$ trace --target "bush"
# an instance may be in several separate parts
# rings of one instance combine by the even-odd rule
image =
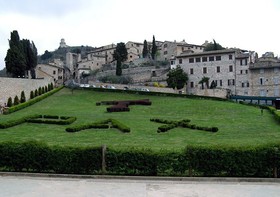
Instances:
[[[38,90],[36,88],[35,92],[35,96],[36,98],[39,94],[38,95]]]
[[[51,90],[55,89],[54,88],[54,86],[52,82],[50,85]]]
[[[167,125],[163,125],[159,127],[158,128],[157,132],[160,133],[161,132],[165,132],[176,127],[176,125],[174,124],[169,124]]]
[[[33,99],[34,97],[34,92],[32,90],[30,93],[30,99]]]
[[[48,91],[48,89],[46,85],[45,87],[44,90],[45,88],[45,93],[49,92]]]
[[[60,119],[58,118],[60,117],[56,116],[45,115],[38,118],[41,118],[41,119],[36,118],[34,119],[35,118],[31,119],[28,119],[27,122],[36,123],[53,124],[63,125],[67,125],[73,123],[78,118],[74,117],[67,117],[67,118],[65,117]],[[44,118],[43,120],[42,118]],[[49,119],[46,119],[47,118]]]
[[[7,106],[10,107],[13,105],[12,99],[13,98],[9,97],[7,102]]]
[[[17,105],[20,103],[18,96],[15,96],[14,101],[15,102],[12,104]]]
[[[21,95],[20,103],[22,103],[26,102],[26,99],[24,91],[23,92],[22,90]]]
[[[41,95],[42,93],[42,88],[40,86],[38,90],[38,95]]]
[[[59,116],[55,115],[44,115],[43,118],[50,119],[59,119]]]
[[[63,86],[59,87],[61,88],[57,88],[52,91],[49,92],[45,94],[34,98],[24,103],[18,104],[20,105],[10,107],[5,114],[8,114],[19,110],[25,108],[38,102],[57,92],[63,88]],[[36,89],[35,91],[35,96],[36,94]]]
[[[43,86],[41,89],[41,93],[44,94],[45,92],[45,90]]]
[[[10,120],[6,122],[0,123],[0,129],[4,129],[18,125],[24,123],[30,119],[38,118],[42,116],[38,115],[31,115],[29,116],[23,117],[18,119],[12,120]]]

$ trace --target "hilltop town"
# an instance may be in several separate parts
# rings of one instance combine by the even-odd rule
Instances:
[[[280,93],[280,61],[272,52],[268,52],[259,57],[256,52],[243,49],[233,48],[227,48],[222,50],[210,51],[203,51],[209,42],[200,45],[188,43],[184,41],[156,41],[157,47],[156,61],[151,61],[151,58],[142,58],[143,43],[129,41],[125,44],[128,53],[128,57],[123,67],[123,76],[130,76],[130,83],[135,84],[148,85],[152,85],[156,82],[166,85],[167,72],[178,65],[188,74],[189,80],[184,90],[187,94],[202,95],[218,95],[222,97],[226,95],[259,96],[278,97]],[[58,49],[64,49],[66,53],[64,61],[60,59],[52,59],[48,62],[37,66],[37,76],[40,77],[47,75],[52,77],[56,83],[61,84],[72,77],[79,83],[89,83],[93,84],[104,76],[114,75],[116,66],[113,56],[116,46],[114,43],[96,48],[90,48],[81,53],[79,49],[73,52],[65,50],[70,47],[67,46],[65,40],[62,38]]]

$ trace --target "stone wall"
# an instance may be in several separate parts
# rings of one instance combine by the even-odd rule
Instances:
[[[31,91],[40,88],[38,87],[43,87],[49,84],[54,81],[50,78],[40,79],[33,79],[13,78],[8,78],[0,77],[0,105],[4,105],[5,102],[6,104],[8,99],[10,96],[13,100],[16,95],[19,97],[20,100],[21,92],[22,91],[24,91],[26,98],[27,99],[31,98],[30,97],[30,93]]]

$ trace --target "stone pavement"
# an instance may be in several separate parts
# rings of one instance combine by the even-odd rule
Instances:
[[[100,176],[96,178],[87,177],[60,176],[31,176],[24,174],[22,176],[19,174],[14,175],[0,174],[0,197],[53,197],[57,196],[62,197],[125,197],[207,197],[276,197],[280,196],[280,183],[278,179],[248,179],[248,181],[245,179],[197,178],[182,178],[184,179],[177,178],[129,177],[107,177],[103,178]]]

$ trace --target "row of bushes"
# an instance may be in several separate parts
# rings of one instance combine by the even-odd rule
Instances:
[[[167,131],[179,126],[185,128],[200,130],[208,131],[213,132],[217,132],[218,130],[218,128],[216,127],[204,127],[198,126],[194,124],[190,124],[190,120],[188,119],[184,119],[179,121],[165,120],[157,118],[152,118],[149,120],[155,122],[159,123],[162,123],[166,125],[159,126],[157,131],[158,133],[163,132],[167,132]]]
[[[57,92],[63,88],[63,86],[60,87],[55,89],[54,89],[44,94],[29,100],[27,102],[21,103],[17,105],[11,107],[4,111],[4,114],[7,114],[12,113],[19,110],[27,107],[36,103],[40,101]]]
[[[41,115],[31,115],[29,116],[28,116],[13,120],[10,120],[6,122],[0,123],[0,129],[4,129],[28,122],[33,123],[37,123],[54,124],[65,125],[73,123],[76,119],[76,117],[71,117],[61,116],[59,119],[59,116]]]
[[[276,119],[276,121],[280,123],[280,111],[278,111],[273,107],[267,106],[267,109],[273,114],[275,119]]]
[[[107,129],[111,127],[114,128],[116,128],[125,133],[130,132],[130,128],[125,125],[114,119],[109,119],[105,120],[96,122],[90,123],[85,124],[77,125],[70,127],[66,128],[66,131],[69,132],[76,132],[88,129]]]
[[[46,115],[42,116],[42,115],[38,118],[27,119],[27,122],[34,123],[39,123],[50,124],[67,125],[73,123],[78,118],[74,117],[69,117],[63,116],[59,117],[59,116]]]
[[[10,142],[0,143],[0,169],[8,171],[22,171],[37,172],[60,173],[91,174],[100,174],[100,173],[121,175],[172,176],[219,176],[242,177],[274,177],[279,176],[279,171],[276,175],[277,169],[280,169],[280,144],[261,147],[235,148],[231,147],[206,147],[188,146],[184,151],[178,152],[171,152],[165,151],[157,152],[147,149],[138,149],[128,148],[125,150],[116,150],[108,148],[103,156],[106,162],[106,169],[102,171],[102,152],[101,147],[89,147],[85,148],[73,147],[51,147],[43,143],[35,142],[28,142],[20,143]]]
[[[22,124],[31,119],[34,119],[42,117],[39,115],[31,115],[29,116],[23,117],[18,119],[12,120],[11,120],[4,122],[0,123],[0,129],[4,129],[15,126],[21,124]]]

